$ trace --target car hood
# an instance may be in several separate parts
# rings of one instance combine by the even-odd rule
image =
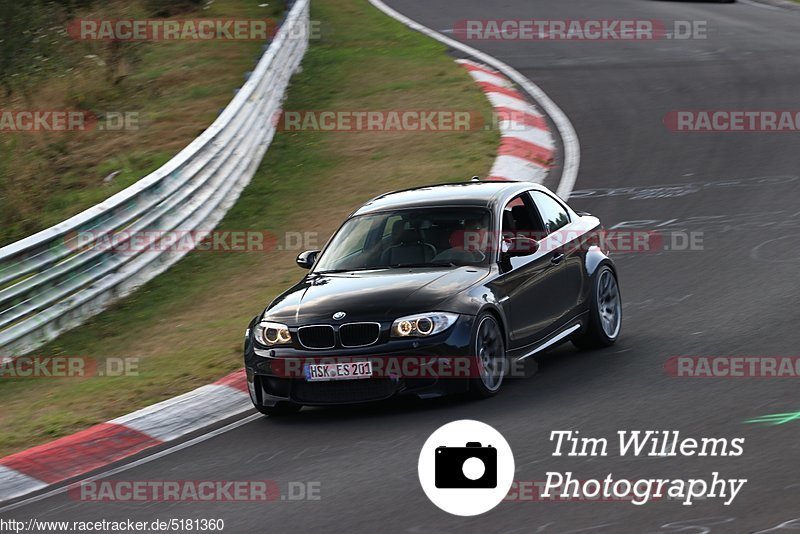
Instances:
[[[437,308],[446,300],[474,285],[489,274],[489,268],[468,266],[455,268],[435,268],[393,269],[319,275],[311,275],[276,299],[264,313],[268,319],[292,325],[314,322],[330,322],[334,313],[341,311],[347,313],[345,321],[369,320],[373,321],[392,320],[400,316],[427,311],[451,311]]]

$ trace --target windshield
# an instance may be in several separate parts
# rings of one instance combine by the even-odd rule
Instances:
[[[486,236],[490,234],[490,211],[482,208],[451,207],[393,211],[359,216],[349,219],[336,234],[314,267],[315,273],[386,268],[480,265],[486,263],[488,246]]]

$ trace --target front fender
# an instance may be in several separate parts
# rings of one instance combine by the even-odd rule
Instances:
[[[252,352],[253,344],[253,329],[259,320],[260,316],[255,316],[250,322],[245,333],[244,346],[244,350],[243,350],[246,360],[248,353]]]
[[[510,343],[508,323],[507,318],[502,306],[494,302],[490,302],[481,307],[476,316],[480,315],[486,312],[490,313],[495,316],[504,334],[506,347],[508,347]]]

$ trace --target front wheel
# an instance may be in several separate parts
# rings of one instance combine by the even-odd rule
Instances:
[[[572,339],[573,344],[580,349],[591,349],[612,346],[619,336],[622,320],[622,307],[619,287],[615,273],[608,265],[603,265],[593,276],[588,324],[585,330],[580,334]]]
[[[506,360],[504,336],[501,328],[493,315],[487,313],[477,317],[474,338],[474,350],[473,363],[476,367],[477,376],[470,379],[470,393],[476,398],[486,398],[496,395],[502,384],[506,369]]]

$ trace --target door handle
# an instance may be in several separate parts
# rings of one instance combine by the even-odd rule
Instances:
[[[551,263],[555,265],[559,264],[564,260],[565,256],[563,253],[555,253],[553,257],[551,259]]]

